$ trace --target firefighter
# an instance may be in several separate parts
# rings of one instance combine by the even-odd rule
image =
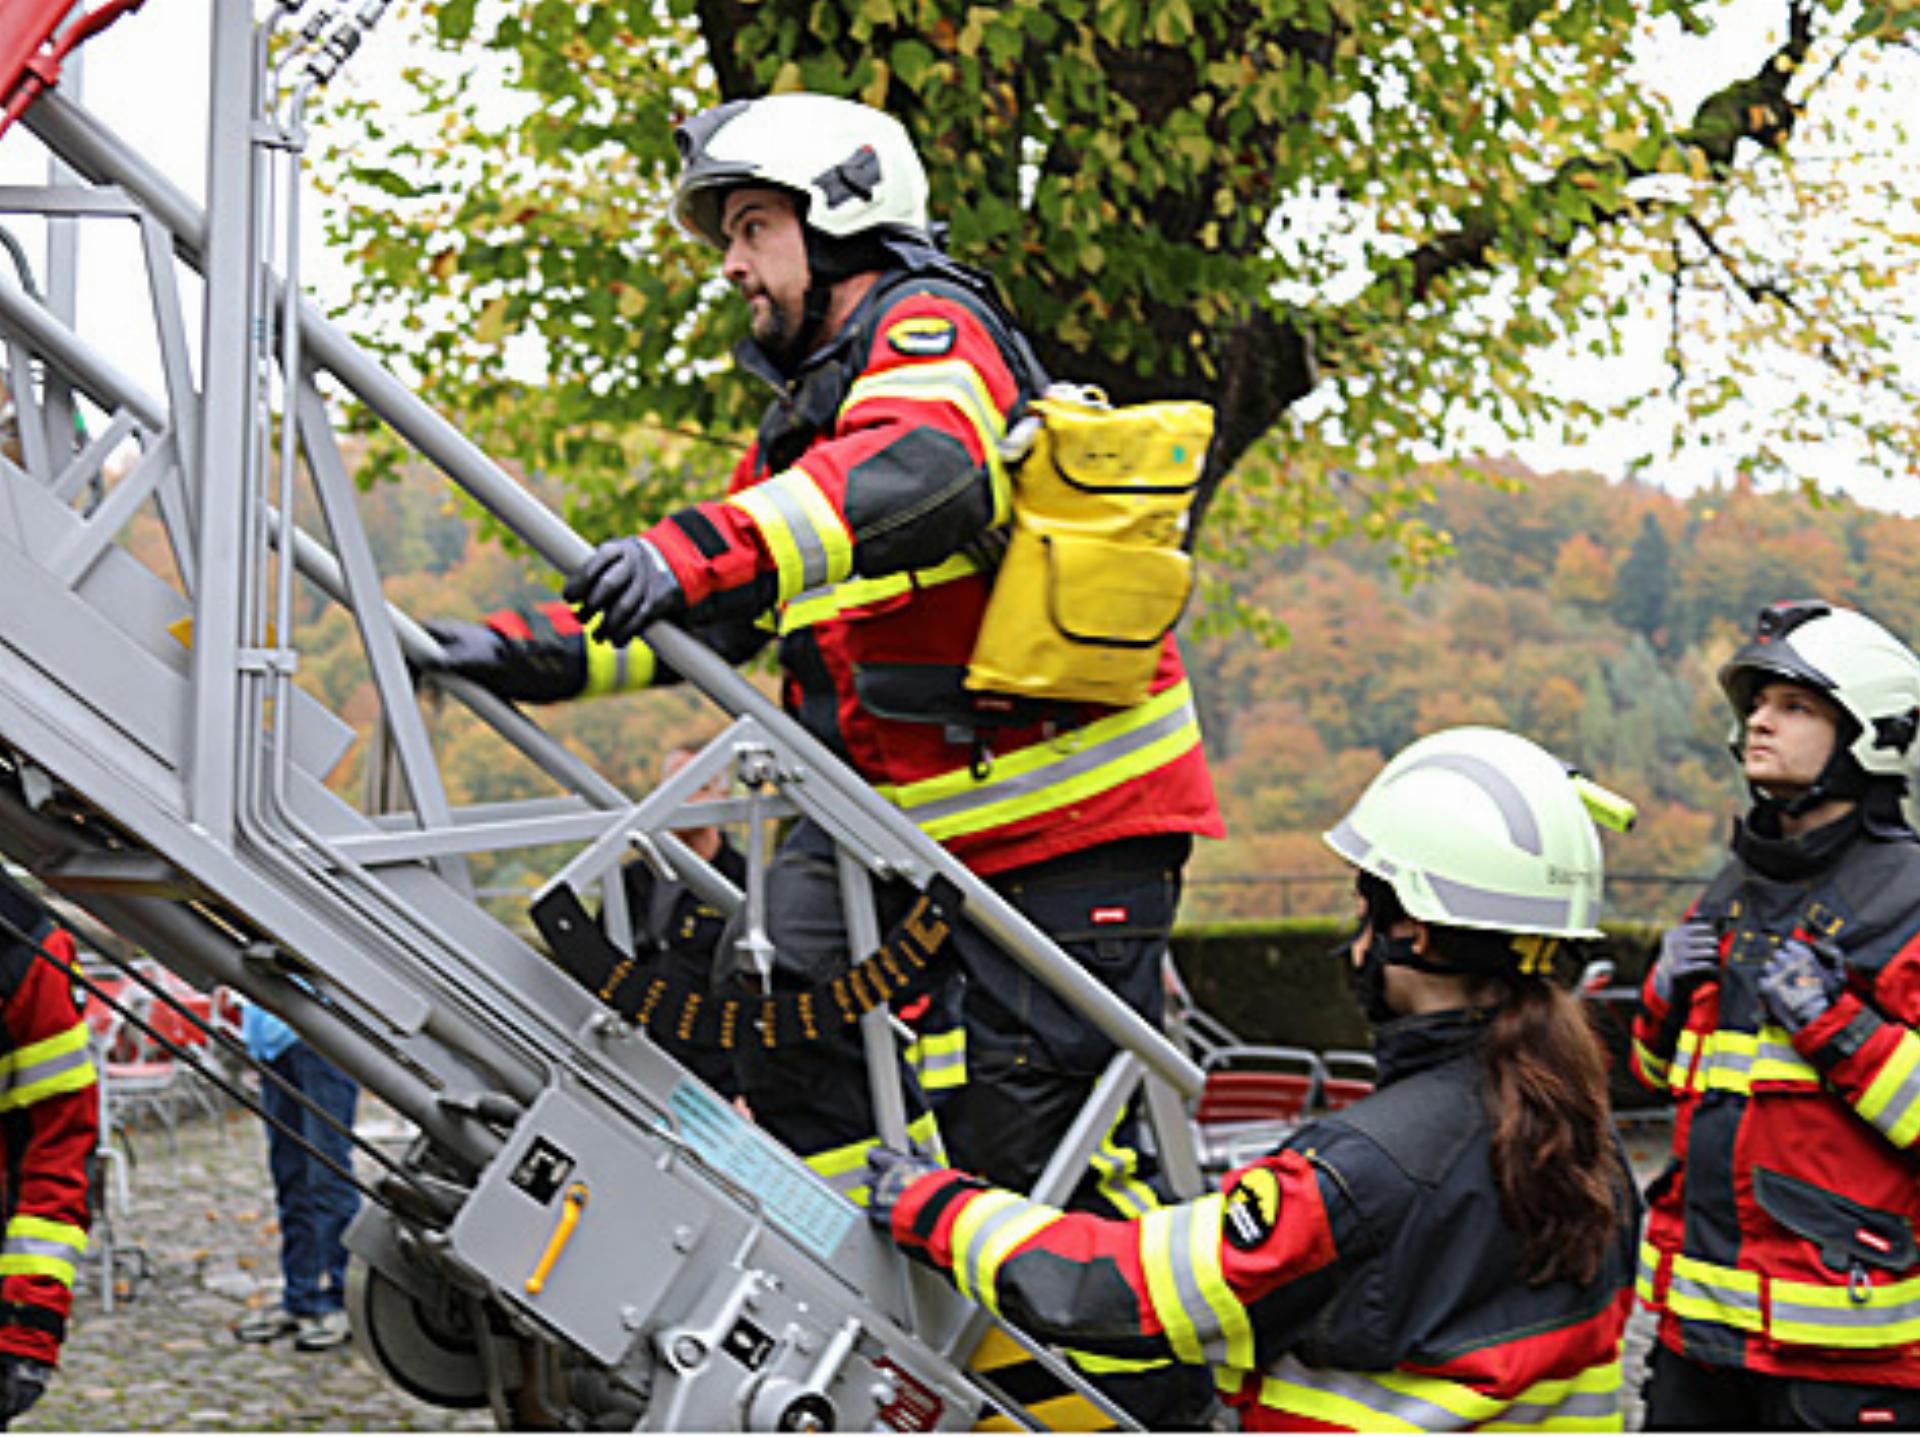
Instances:
[[[88,1048],[88,1033],[67,975],[37,949],[70,966],[76,961],[72,937],[52,923],[42,907],[10,880],[0,877],[0,1065],[4,1065],[4,1084],[0,1084],[0,1150],[4,1150],[5,1239],[0,1251],[0,1430],[31,1407],[43,1393],[58,1362],[72,1303],[76,1266],[85,1252],[91,1219],[88,1163],[99,1137],[97,1074]]]
[[[793,93],[724,104],[689,121],[676,134],[684,165],[672,208],[681,226],[722,255],[722,272],[750,307],[752,334],[735,357],[776,393],[726,499],[689,506],[637,535],[604,543],[565,588],[580,618],[555,605],[437,629],[449,669],[508,697],[537,701],[643,686],[666,679],[636,635],[658,618],[680,621],[729,659],[742,661],[777,629],[787,710],[1152,1022],[1161,1016],[1160,965],[1193,836],[1222,834],[1189,685],[1172,638],[1165,639],[1149,699],[1130,708],[979,699],[961,684],[993,576],[982,545],[1009,517],[1010,485],[996,445],[1046,381],[988,279],[951,261],[933,244],[924,171],[902,126],[864,104]],[[949,1152],[999,1180],[1022,1187],[1035,1179],[1114,1047],[983,937],[962,925],[964,1040],[939,1055],[968,1076],[941,1115]],[[755,1116],[858,1197],[874,1129],[857,1045],[763,1062],[741,1076]],[[832,842],[815,824],[798,825],[767,875],[777,985],[819,981],[849,962]],[[1097,1153],[1085,1199],[1133,1215],[1155,1203],[1126,1116]],[[883,928],[911,896],[883,889]]]
[[[1732,744],[1754,801],[1734,830],[1731,858],[1678,927],[1665,934],[1632,1027],[1635,1074],[1676,1100],[1673,1159],[1651,1186],[1639,1289],[1659,1319],[1648,1375],[1648,1427],[1658,1429],[1920,1427],[1920,1158],[1920,842],[1902,814],[1920,721],[1920,659],[1872,619],[1819,601],[1775,603],[1718,675],[1738,722]]]
[[[1562,941],[1595,936],[1603,867],[1595,829],[1566,767],[1523,737],[1486,729],[1455,729],[1417,741],[1383,770],[1325,841],[1356,868],[1361,920],[1345,956],[1376,1032],[1381,1086],[1362,1103],[1301,1127],[1273,1154],[1226,1176],[1220,1192],[1128,1222],[1060,1211],[915,1158],[877,1151],[871,1214],[910,1255],[951,1274],[959,1288],[1038,1338],[1130,1358],[1164,1356],[1213,1367],[1216,1384],[1249,1429],[1440,1430],[1492,1424],[1589,1430],[1621,1427],[1621,1340],[1629,1312],[1637,1202],[1609,1120],[1605,1056],[1574,1000],[1546,972]]]

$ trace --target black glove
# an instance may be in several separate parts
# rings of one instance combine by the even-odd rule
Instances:
[[[12,1420],[28,1411],[42,1396],[56,1369],[44,1362],[10,1353],[0,1352],[0,1429],[4,1429]]]
[[[1713,925],[1701,920],[1689,920],[1667,931],[1662,937],[1659,957],[1653,975],[1653,990],[1663,1003],[1672,1004],[1676,996],[1691,990],[1717,974],[1720,964],[1719,939]]]
[[[626,645],[651,623],[680,613],[685,608],[685,596],[675,575],[657,548],[644,538],[628,537],[602,543],[565,585],[562,596],[574,606],[583,626],[599,616],[601,623],[594,637],[609,644]]]
[[[514,640],[484,623],[436,621],[423,626],[441,647],[443,658],[425,661],[418,666],[428,672],[444,672],[473,682],[503,699],[537,703],[559,701],[577,696],[586,685],[585,643],[559,639]]]
[[[917,1154],[904,1154],[877,1143],[866,1155],[870,1193],[868,1212],[870,1220],[884,1231],[891,1231],[893,1211],[909,1188],[924,1175],[945,1170],[943,1164]]]
[[[1783,942],[1765,966],[1757,984],[1769,1011],[1791,1033],[1798,1033],[1829,1010],[1843,992],[1847,982],[1844,958],[1835,946],[1822,940],[1810,944],[1795,937]]]

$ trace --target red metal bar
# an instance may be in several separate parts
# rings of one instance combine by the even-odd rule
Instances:
[[[145,0],[109,0],[60,33],[62,25],[84,0],[0,0],[0,105],[0,137],[40,94],[58,83],[63,59],[71,50],[143,4]]]

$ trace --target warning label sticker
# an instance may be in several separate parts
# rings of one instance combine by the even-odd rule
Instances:
[[[715,1095],[692,1081],[684,1081],[675,1088],[668,1102],[680,1136],[705,1162],[757,1197],[773,1224],[824,1261],[831,1258],[861,1218],[858,1208],[827,1186],[815,1173]]]

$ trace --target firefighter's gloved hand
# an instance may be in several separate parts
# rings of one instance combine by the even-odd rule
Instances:
[[[1719,938],[1712,924],[1698,919],[1685,922],[1667,931],[1662,937],[1659,956],[1653,974],[1654,992],[1662,1002],[1671,1005],[1677,996],[1688,992],[1716,974],[1720,965]]]
[[[867,1164],[870,1193],[868,1213],[873,1223],[884,1231],[891,1232],[893,1211],[908,1189],[922,1176],[944,1170],[944,1164],[916,1154],[899,1152],[879,1143],[868,1151]]]
[[[4,1429],[12,1420],[28,1411],[42,1396],[52,1377],[54,1368],[47,1363],[10,1353],[0,1353],[0,1431]]]
[[[1828,1011],[1844,990],[1847,982],[1845,962],[1838,948],[1826,941],[1806,942],[1795,937],[1784,941],[1763,969],[1758,986],[1767,1006],[1778,1021],[1792,1033],[1797,1033]]]
[[[628,537],[602,543],[565,585],[562,596],[574,606],[583,626],[598,617],[601,624],[594,637],[617,646],[630,642],[652,622],[679,614],[685,606],[683,589],[659,550],[644,538]]]
[[[423,626],[441,647],[443,658],[419,665],[427,671],[448,673],[475,683],[498,697],[514,701],[538,703],[557,701],[577,695],[585,682],[585,656],[566,642],[516,641],[487,623],[436,621]]]

